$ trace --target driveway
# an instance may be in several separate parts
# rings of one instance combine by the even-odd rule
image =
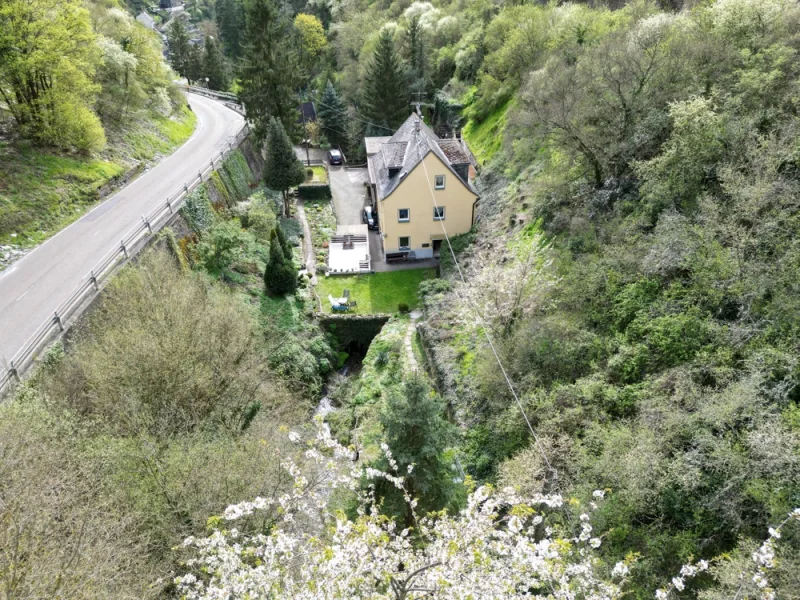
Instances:
[[[365,184],[368,180],[368,172],[366,168],[360,169],[346,169],[341,166],[329,166],[330,184],[338,226],[361,225],[361,210],[366,202],[366,189]]]

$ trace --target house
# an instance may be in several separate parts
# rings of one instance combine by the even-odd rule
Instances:
[[[420,259],[437,257],[446,234],[452,236],[468,232],[473,226],[479,197],[471,182],[474,171],[469,152],[462,140],[438,138],[417,114],[412,114],[392,136],[365,138],[369,177],[369,197],[377,212],[384,258],[388,262],[410,258]]]
[[[149,29],[154,30],[156,29],[154,19],[150,15],[143,11],[136,18],[137,21]]]

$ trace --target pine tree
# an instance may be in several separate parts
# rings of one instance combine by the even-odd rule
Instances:
[[[215,7],[216,9],[216,20],[219,33],[225,53],[230,58],[235,60],[241,57],[243,51],[245,19],[243,0],[217,0]]]
[[[244,106],[247,120],[252,123],[256,139],[262,142],[266,140],[271,116],[279,119],[287,132],[292,133],[297,126],[297,102],[295,91],[298,81],[297,61],[292,45],[287,41],[291,39],[291,25],[280,14],[273,0],[247,0],[245,16],[245,42],[243,55],[238,73],[241,90],[239,96]]]
[[[305,172],[302,163],[298,160],[293,147],[280,121],[273,117],[269,122],[266,141],[267,147],[264,169],[264,181],[266,186],[274,190],[281,191],[283,195],[284,207],[284,215],[289,216],[289,203],[288,194],[289,188],[299,185],[305,181]]]
[[[266,289],[271,293],[275,295],[282,295],[295,292],[297,285],[297,274],[292,259],[286,257],[285,250],[282,246],[279,238],[278,227],[271,232],[270,238],[270,252],[269,261],[265,269],[264,278]]]
[[[382,29],[371,63],[367,67],[364,85],[363,103],[364,107],[363,113],[367,120],[381,127],[368,127],[368,133],[372,135],[389,135],[387,128],[395,130],[406,120],[410,112],[408,101],[408,90],[406,86],[406,71],[395,49],[391,33],[386,29]]]
[[[190,55],[192,48],[186,28],[180,18],[174,18],[169,27],[167,37],[169,52],[169,61],[172,68],[180,75],[188,80],[191,68],[190,61]]]
[[[338,93],[329,79],[323,94],[319,103],[319,114],[322,128],[328,140],[332,147],[342,147],[347,146],[347,140],[348,121],[346,108]]]
[[[207,84],[210,89],[221,91],[227,91],[230,85],[228,71],[228,66],[217,41],[213,37],[209,36],[206,40],[203,62],[203,68],[204,76],[208,79]]]
[[[406,488],[410,495],[419,500],[417,511],[422,514],[446,508],[452,503],[454,496],[453,474],[444,458],[444,452],[452,438],[452,426],[444,419],[441,401],[421,378],[415,376],[405,382],[402,393],[395,393],[389,398],[381,417],[385,439],[397,463],[400,474],[406,477]],[[400,491],[392,483],[376,479],[376,496],[384,501],[383,510],[385,514],[396,516],[407,525],[411,524],[412,517]],[[386,457],[377,460],[377,468],[390,472]],[[407,474],[408,465],[414,465],[412,472]]]

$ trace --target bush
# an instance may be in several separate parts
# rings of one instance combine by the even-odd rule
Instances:
[[[303,184],[297,187],[298,195],[301,199],[308,200],[328,199],[332,198],[329,184],[313,183],[310,184]]]
[[[408,304],[404,303],[400,303],[399,305],[398,303],[398,311],[401,313],[408,313],[410,309],[409,308]]]

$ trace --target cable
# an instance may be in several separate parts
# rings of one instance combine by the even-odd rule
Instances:
[[[340,109],[331,106],[324,103],[320,100],[316,101],[321,105],[328,108],[339,112],[353,119],[374,127],[380,128],[388,131],[394,134],[394,130],[388,127],[389,126],[379,125],[351,115],[345,110]]]
[[[531,433],[538,450],[545,462],[549,471],[555,474],[554,478],[557,484],[557,470],[553,468],[536,434],[521,402],[515,390],[512,382],[497,352],[480,311],[471,297],[467,293],[467,299],[472,306],[478,319],[485,337],[509,388],[520,410]],[[439,220],[451,255],[462,283],[466,286],[466,281],[453,249],[443,220]],[[438,211],[438,206],[424,160],[423,154],[421,161],[434,208]],[[423,140],[417,141],[418,152]],[[460,292],[456,292],[461,296]]]

